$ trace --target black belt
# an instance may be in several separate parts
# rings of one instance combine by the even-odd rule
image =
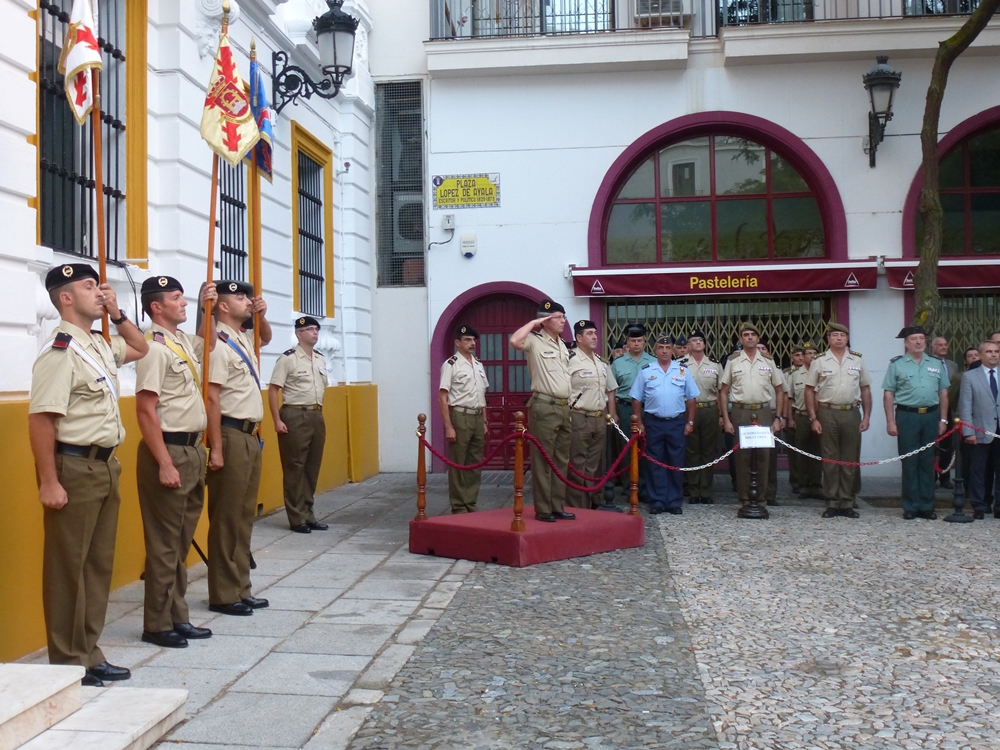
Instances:
[[[261,423],[248,420],[243,420],[222,416],[221,419],[221,425],[233,429],[252,435],[256,435],[260,424]]]
[[[921,414],[925,414],[933,410],[939,409],[939,404],[923,407],[916,407],[896,404],[896,409],[901,411]]]
[[[662,421],[670,421],[678,419],[684,417],[686,413],[680,413],[674,416],[670,417],[663,417],[655,414],[649,413],[645,413],[643,418],[651,418]]]
[[[83,446],[70,444],[56,441],[56,453],[66,455],[85,458],[104,462],[108,462],[114,455],[117,447],[104,447],[93,445]]]
[[[631,405],[631,399],[620,398],[616,397],[616,401],[619,403],[626,405]]]
[[[164,444],[188,447],[196,446],[199,441],[201,433],[195,432],[190,433],[186,432],[162,432]]]

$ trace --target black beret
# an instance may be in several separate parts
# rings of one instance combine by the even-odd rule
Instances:
[[[621,349],[626,347],[626,341],[625,337],[620,337],[614,342],[613,349]]]
[[[904,339],[911,335],[920,334],[925,335],[924,329],[920,326],[909,326],[901,329],[899,333],[896,338],[900,339]]]
[[[589,329],[596,329],[597,327],[593,321],[587,320],[578,320],[573,327],[574,335],[578,335]]]
[[[681,334],[673,341],[674,345],[681,346],[687,346],[688,340]]]
[[[460,339],[466,336],[471,336],[477,339],[479,338],[478,332],[471,326],[464,324],[456,328],[455,333],[455,339]]]
[[[565,308],[560,304],[549,299],[544,299],[539,306],[538,312],[543,314],[550,315],[556,313],[561,313],[565,314]]]
[[[54,267],[46,274],[45,285],[47,291],[51,291],[72,282],[78,281],[89,278],[99,282],[99,276],[95,269],[88,264],[76,263],[71,263]]]
[[[296,330],[313,326],[320,327],[319,321],[313,317],[307,316],[301,316],[295,320],[294,326]]]
[[[647,333],[647,330],[644,324],[638,323],[628,324],[625,332],[626,336],[632,338],[641,337],[645,337]]]
[[[695,329],[688,336],[688,341],[693,339],[698,338],[707,343],[707,338],[701,330]]]
[[[254,297],[254,291],[253,286],[245,282],[236,280],[220,280],[215,282],[218,295],[233,295],[242,293],[248,297]]]
[[[141,289],[141,295],[147,295],[178,290],[182,292],[184,291],[180,282],[173,277],[161,275],[145,279],[142,284]]]

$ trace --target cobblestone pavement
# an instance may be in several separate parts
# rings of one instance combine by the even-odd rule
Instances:
[[[723,748],[997,748],[1000,742],[996,727],[1000,714],[1000,619],[1000,574],[995,563],[1000,548],[1000,521],[990,519],[966,525],[902,520],[900,511],[863,509],[861,519],[820,519],[817,510],[798,507],[771,508],[771,521],[738,521],[729,509],[697,506],[660,523],[694,653]]]

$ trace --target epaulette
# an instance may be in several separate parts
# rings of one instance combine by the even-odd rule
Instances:
[[[902,358],[904,356],[902,355],[898,355],[890,359],[890,363],[892,363]]]
[[[642,370],[646,369],[650,367],[650,364],[648,363],[639,368]]]
[[[240,332],[242,333],[246,333],[249,329],[245,327],[241,326],[240,328]]]
[[[854,356],[861,358],[862,354],[859,352],[853,350],[849,350],[849,353]]]
[[[283,352],[283,355],[287,355],[285,356],[291,355],[295,353],[295,348],[293,347]]]
[[[531,334],[540,337],[542,337],[542,335],[540,332],[536,331],[532,331]]]
[[[577,351],[574,347],[574,349],[570,350],[568,354],[568,359],[571,359],[575,357],[577,353]]]
[[[161,332],[158,331],[153,333],[153,341],[160,343],[165,343],[165,335]]]
[[[453,355],[452,357],[447,360],[447,363],[453,365],[457,362],[457,355]]]
[[[218,332],[217,333],[219,340],[223,341],[224,342],[228,342],[229,338],[228,334],[224,333],[226,332]]]
[[[736,359],[740,356],[741,352],[742,351],[736,351],[729,355],[728,360],[732,361]]]
[[[72,335],[64,332],[58,332],[55,337],[52,344],[52,349],[67,350],[72,340]]]

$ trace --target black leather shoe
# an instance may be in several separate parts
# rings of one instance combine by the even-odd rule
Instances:
[[[954,483],[949,479],[945,479],[940,482],[940,488],[950,490],[954,489]]]
[[[81,681],[81,685],[85,687],[94,687],[103,688],[104,684],[102,680],[97,677],[86,672]]]
[[[131,677],[131,673],[129,669],[112,665],[105,661],[100,664],[93,667],[88,668],[86,673],[102,681],[117,681],[126,680]]]
[[[860,517],[860,514],[856,511],[852,509],[841,509],[841,515],[847,518],[856,519]]]
[[[269,607],[269,601],[265,598],[260,598],[252,596],[241,599],[241,603],[253,609],[257,609]]]
[[[206,639],[212,637],[212,631],[207,628],[203,628],[194,626],[190,623],[174,623],[174,630],[189,640]]]
[[[549,513],[535,513],[535,520],[542,522],[551,523],[555,523],[556,519],[554,515]]]
[[[186,648],[188,645],[187,639],[175,630],[171,630],[160,632],[152,632],[144,630],[141,637],[141,641],[165,648]]]
[[[779,503],[775,500],[768,500],[767,502],[766,500],[766,505],[770,507],[779,507]]]
[[[705,497],[701,498],[701,503],[704,504],[710,505],[714,504],[714,499],[710,497]]]
[[[906,520],[913,520],[917,518],[917,516],[913,513],[908,511],[904,511],[903,515],[903,519]]]
[[[329,526],[325,523],[313,522],[309,522],[306,524],[310,530],[317,531],[323,531],[328,530]]]
[[[555,519],[560,520],[575,520],[576,517],[574,513],[572,513],[561,511],[553,512],[552,515]]]
[[[659,506],[651,506],[649,509],[649,515],[657,515],[665,512],[665,509]]]
[[[840,517],[841,513],[839,509],[832,508],[828,508],[822,513],[821,518],[826,519]]]
[[[209,609],[211,611],[223,614],[237,616],[248,616],[253,614],[252,608],[242,602],[233,602],[235,603],[218,605],[210,604]]]
[[[307,534],[311,533],[310,525],[306,524],[299,524],[301,525],[290,526],[290,530],[296,533]]]
[[[977,510],[973,512],[973,520],[984,520],[985,516],[984,511]]]
[[[930,511],[923,514],[923,518],[930,521],[937,520],[938,517],[936,513],[932,511]]]
[[[994,511],[993,516],[995,518],[1000,518],[1000,511]]]
[[[667,507],[664,512],[674,515],[683,515],[683,507]]]

